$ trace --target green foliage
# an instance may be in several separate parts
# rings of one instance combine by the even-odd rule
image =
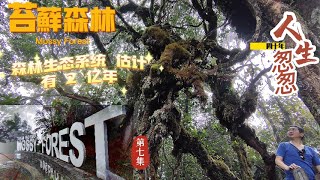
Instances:
[[[39,49],[35,42],[36,36],[37,38],[36,34],[31,34],[27,33],[29,34],[20,34],[15,37],[16,38],[11,38],[10,37],[9,42],[11,45],[12,50],[18,54],[15,55],[17,55],[20,62],[22,61],[26,61],[33,60],[34,56],[38,53],[39,55]]]
[[[0,94],[0,105],[15,105],[20,104],[21,98],[21,96],[14,97],[14,95],[10,94]]]
[[[170,14],[169,13],[168,19],[162,21],[166,22],[170,22],[170,24],[180,28],[174,28],[174,32],[184,37],[184,38],[189,39],[193,38],[198,39],[202,33],[203,35],[204,33],[202,29],[203,28],[197,28],[197,26],[202,26],[202,23],[198,17],[198,16],[197,12],[193,9],[190,8],[186,2],[182,0],[183,1],[177,1],[177,3],[173,6],[169,6],[167,10]]]
[[[270,151],[274,151],[277,147],[280,142],[275,141],[277,135],[281,141],[288,141],[287,136],[287,130],[290,125],[296,125],[300,126],[304,128],[306,137],[304,141],[305,144],[310,145],[316,147],[319,143],[318,139],[320,131],[319,127],[312,116],[309,111],[304,105],[299,98],[295,97],[288,97],[284,98],[280,97],[272,97],[264,102],[260,99],[261,106],[259,109],[259,117],[265,118],[265,123],[271,128],[264,128],[258,131],[260,137],[262,141],[268,143]],[[262,111],[262,108],[265,108],[265,111]],[[273,123],[271,125],[270,119]]]
[[[185,128],[190,131],[195,129],[195,128],[192,123],[192,119],[191,114],[189,114],[185,113],[183,117],[185,118],[182,119],[182,123]]]
[[[25,136],[31,134],[31,128],[26,121],[21,119],[19,114],[14,114],[13,117],[6,119],[0,122],[0,142],[7,141],[11,141],[15,140],[19,137],[21,136]]]
[[[65,125],[67,116],[68,110],[70,106],[70,104],[69,103],[65,101],[61,101],[60,99],[56,99],[52,102],[53,114],[53,122],[55,126],[61,126]]]

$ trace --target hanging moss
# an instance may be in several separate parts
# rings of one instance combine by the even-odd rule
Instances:
[[[165,45],[170,43],[171,41],[171,39],[169,33],[159,27],[155,26],[151,26],[146,29],[144,35],[142,37],[143,41],[148,45],[152,45],[157,44],[159,46],[165,46]],[[150,41],[151,40],[153,41]]]
[[[129,86],[133,84],[133,73],[129,72],[127,72],[126,80],[126,84],[129,85]]]
[[[162,63],[166,63],[166,64],[174,66],[175,65],[174,62],[175,59],[179,60],[184,59],[188,59],[191,55],[191,53],[184,48],[184,47],[177,43],[174,43],[167,45],[165,49],[160,58],[160,62]],[[177,64],[181,64],[182,62],[180,63],[175,63]]]
[[[161,64],[152,64],[151,66],[151,70],[158,70],[161,66]]]

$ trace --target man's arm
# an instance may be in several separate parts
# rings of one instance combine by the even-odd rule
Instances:
[[[279,156],[276,156],[275,163],[277,165],[282,169],[285,170],[289,171],[287,170],[299,168],[301,167],[297,165],[293,163],[294,164],[289,165],[289,166],[284,163],[283,161],[283,157]],[[318,166],[317,167],[318,169]],[[320,166],[319,167],[320,169]]]
[[[283,157],[279,156],[276,156],[275,160],[275,164],[279,166],[281,169],[288,170],[290,169],[289,166],[286,165],[283,161]]]

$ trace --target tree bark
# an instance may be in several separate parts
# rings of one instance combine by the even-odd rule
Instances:
[[[247,158],[247,153],[245,149],[245,147],[241,139],[233,136],[234,135],[231,135],[232,145],[233,150],[236,152],[240,166],[241,172],[240,170],[241,178],[241,179],[246,180],[253,179],[252,173],[251,170],[251,165]]]

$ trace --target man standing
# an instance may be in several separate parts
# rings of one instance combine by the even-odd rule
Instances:
[[[290,139],[290,142],[283,142],[279,144],[276,155],[275,163],[281,168],[285,170],[286,176],[286,180],[295,180],[293,175],[292,170],[299,168],[302,168],[307,175],[310,180],[314,180],[315,176],[314,165],[319,173],[320,171],[320,162],[319,158],[317,154],[311,147],[303,145],[302,141],[304,137],[304,130],[300,127],[294,125],[289,127],[287,134]]]

